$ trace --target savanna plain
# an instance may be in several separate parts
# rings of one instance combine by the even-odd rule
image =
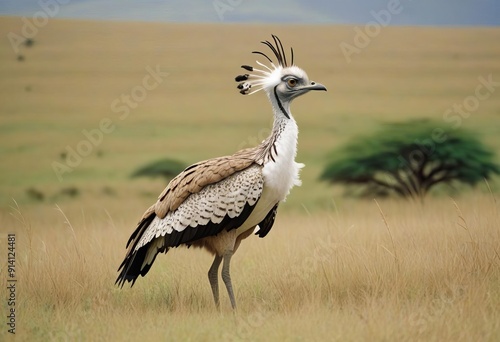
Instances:
[[[339,47],[342,42],[354,45],[354,26],[198,25],[52,20],[37,32],[32,46],[21,46],[16,54],[6,38],[0,42],[0,188],[0,243],[2,292],[0,340],[12,338],[7,326],[7,233],[16,234],[16,339],[22,341],[65,341],[158,340],[201,341],[500,341],[500,182],[497,177],[473,189],[441,190],[420,201],[391,198],[363,199],[345,196],[343,186],[318,181],[330,151],[360,134],[370,133],[381,123],[426,117],[479,132],[481,140],[500,154],[500,88],[496,88],[471,112],[444,117],[444,113],[473,96],[482,76],[500,82],[500,30],[495,28],[385,28],[348,61]],[[225,291],[221,288],[222,311],[215,310],[207,276],[212,257],[202,250],[178,248],[158,257],[147,277],[139,279],[133,288],[115,288],[116,270],[125,253],[125,244],[143,211],[152,204],[165,185],[162,179],[129,178],[138,166],[166,156],[188,163],[226,154],[259,143],[269,132],[272,112],[263,94],[239,96],[234,79],[243,64],[254,64],[255,56],[250,54],[272,33],[279,35],[286,46],[294,46],[296,63],[307,71],[311,79],[326,85],[329,92],[309,94],[295,101],[292,110],[300,128],[298,161],[306,164],[301,175],[303,186],[293,189],[277,216],[276,224],[266,238],[251,237],[245,240],[232,261],[232,275],[239,311],[232,313]],[[62,164],[87,136],[83,133],[98,130],[103,119],[112,127],[70,170],[54,172],[54,162]],[[161,79],[127,110],[116,110],[152,70],[161,70]],[[21,18],[1,17],[0,24],[2,35],[22,29]]]

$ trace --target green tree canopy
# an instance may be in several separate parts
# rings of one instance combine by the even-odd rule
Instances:
[[[442,124],[429,120],[415,120],[411,122],[387,124],[372,135],[358,138],[331,153],[330,159],[320,178],[332,182],[361,185],[365,187],[365,193],[372,195],[377,194],[396,194],[403,197],[416,197],[426,195],[431,188],[438,184],[466,183],[472,186],[485,179],[489,179],[492,174],[500,174],[500,166],[494,162],[494,152],[479,141],[476,134],[463,130],[446,129]]]
[[[158,160],[141,167],[135,171],[132,175],[132,177],[139,177],[143,176],[148,177],[155,177],[160,176],[164,178],[168,181],[184,170],[187,166],[185,164],[179,161],[167,158]]]

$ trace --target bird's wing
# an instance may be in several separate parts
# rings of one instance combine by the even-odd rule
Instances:
[[[164,217],[157,215],[152,221],[144,232],[134,248],[136,250],[144,246],[155,238],[164,237],[164,246],[168,248],[190,243],[204,237],[215,235],[224,229],[229,230],[239,227],[248,217],[259,199],[263,189],[264,181],[262,173],[262,168],[258,165],[253,165],[244,170],[236,172],[230,176],[214,184],[209,184],[198,192],[190,195],[176,210],[170,212]]]
[[[238,152],[233,155],[211,159],[194,164],[190,166],[172,180],[161,194],[155,206],[156,215],[163,219],[169,212],[176,210],[191,194],[197,193],[202,190],[205,186],[216,183],[230,176],[236,172],[243,170],[255,163],[255,156],[259,151],[254,148],[250,148]]]
[[[271,229],[274,223],[279,203],[277,203],[266,216],[258,225],[259,226],[259,230],[254,234],[257,235],[261,238],[265,237],[269,232]]]
[[[243,170],[253,164],[261,164],[263,163],[255,158],[262,152],[257,148],[249,148],[237,152],[231,156],[226,156],[207,160],[191,165],[170,181],[158,198],[157,202],[146,210],[139,222],[137,227],[130,237],[127,243],[127,248],[134,248],[138,241],[138,237],[142,236],[145,229],[149,226],[151,215],[157,216],[163,219],[168,213],[177,209],[191,194],[195,194],[208,185],[216,183],[230,176],[236,172]]]
[[[260,198],[264,183],[261,166],[257,164],[252,164],[244,169],[235,172],[242,164],[230,163],[217,172],[220,178],[222,174],[231,174],[217,181],[211,181],[196,192],[187,194],[185,200],[174,209],[169,211],[163,216],[158,214],[158,206],[160,202],[175,193],[175,188],[161,197],[157,203],[146,211],[136,230],[132,235],[127,245],[130,245],[126,256],[119,269],[123,270],[116,281],[122,285],[127,281],[134,281],[140,275],[145,275],[154,261],[157,254],[182,244],[189,244],[204,237],[215,235],[224,229],[228,230],[238,228],[249,216]],[[199,163],[190,168],[186,169],[185,174],[194,168],[200,172],[215,172],[213,167],[208,166],[204,167]],[[193,175],[192,181],[202,183],[201,179],[216,179],[207,173],[204,178],[200,175]],[[191,182],[185,183],[181,180],[178,184],[187,184],[183,186],[191,186]],[[228,172],[228,168],[233,169],[232,173]],[[176,191],[180,194],[184,192]]]

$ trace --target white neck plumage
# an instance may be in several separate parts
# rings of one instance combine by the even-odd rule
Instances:
[[[296,122],[291,114],[289,103],[285,102],[280,105],[275,99],[273,95],[269,96],[273,107],[274,119],[272,134],[262,143],[265,151],[264,162],[264,170],[265,184],[274,190],[276,200],[280,201],[284,200],[286,196],[294,185],[300,185],[299,174],[299,169],[304,165],[295,163],[297,149],[298,129]]]
[[[273,128],[271,134],[263,143],[265,147],[265,162],[277,162],[276,158],[284,158],[293,161],[296,154],[296,148],[298,136],[298,128],[296,122],[290,112],[290,102],[280,102],[278,98],[272,94],[267,94],[272,105],[274,116]]]

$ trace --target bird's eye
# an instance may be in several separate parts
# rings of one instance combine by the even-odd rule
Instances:
[[[289,87],[295,87],[297,84],[297,80],[293,78],[291,78],[287,80],[287,83]]]

